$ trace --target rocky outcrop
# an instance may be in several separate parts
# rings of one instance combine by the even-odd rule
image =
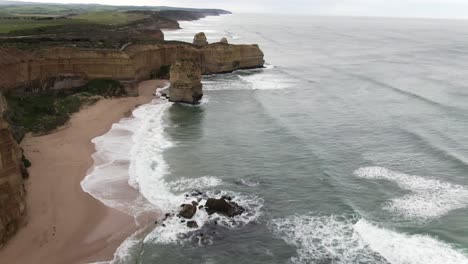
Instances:
[[[197,104],[203,96],[201,78],[201,70],[200,65],[196,62],[192,60],[180,60],[171,65],[170,75],[169,100],[173,102],[180,102],[193,104]]]
[[[13,138],[9,125],[3,117],[6,110],[6,102],[3,96],[0,94],[0,158],[0,248],[4,245],[9,238],[14,235],[22,223],[25,216],[25,196],[22,173],[25,173],[25,169],[21,160],[22,154],[21,150]]]
[[[246,69],[263,67],[264,63],[264,55],[258,45],[236,45],[220,43],[215,43],[208,45],[201,49],[202,55],[201,62],[203,74],[225,73],[234,71],[240,69]]]
[[[205,206],[208,213],[209,214],[217,213],[225,215],[229,217],[234,217],[234,216],[242,214],[245,210],[245,209],[234,202],[230,201],[227,201],[225,197],[218,199],[213,198],[209,198],[206,202]]]
[[[197,33],[194,37],[193,43],[194,45],[202,47],[208,45],[207,37],[206,37],[205,33],[201,32],[199,33]]]
[[[179,213],[180,216],[184,218],[191,219],[196,212],[197,211],[197,207],[195,205],[191,204],[183,204],[182,206],[181,204],[181,209]]]
[[[221,37],[220,43],[224,44],[228,44],[228,42],[227,38],[223,37],[222,39]]]

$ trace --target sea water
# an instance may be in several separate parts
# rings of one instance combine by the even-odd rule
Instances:
[[[104,136],[94,139],[96,145],[95,164],[82,184],[83,189],[108,205],[131,214],[144,229],[129,237],[116,252],[115,263],[160,263],[169,264],[192,263],[220,264],[241,263],[468,263],[468,21],[415,19],[325,17],[234,14],[181,23],[182,30],[165,32],[166,39],[191,41],[195,33],[204,31],[212,43],[226,36],[230,43],[257,43],[265,53],[266,68],[203,77],[204,98],[199,106],[155,102],[139,107],[132,118],[123,119]],[[152,222],[159,216],[177,211],[181,203],[191,202],[193,190],[201,191],[205,198],[227,195],[246,209],[245,213],[232,219],[199,211],[195,217],[199,227],[191,229],[177,217],[170,217],[162,224]]]

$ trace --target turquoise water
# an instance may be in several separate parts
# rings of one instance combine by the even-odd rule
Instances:
[[[162,179],[175,196],[182,197],[196,188],[217,196],[228,192],[238,202],[247,207],[247,217],[232,220],[201,217],[196,219],[202,227],[194,231],[179,228],[178,220],[168,220],[166,227],[158,226],[131,252],[137,263],[429,263],[468,263],[468,132],[468,21],[359,18],[231,15],[182,23],[183,30],[166,33],[166,39],[190,40],[196,32],[205,31],[212,42],[226,35],[231,43],[258,43],[265,53],[267,68],[204,77],[204,100],[200,106],[168,105],[162,117],[163,131],[158,130],[171,144],[160,151],[162,160],[153,161],[153,167],[164,165],[163,177],[155,170],[146,176]],[[162,212],[173,212],[177,207],[167,206]],[[155,196],[162,191],[160,186],[152,189]],[[227,222],[215,225],[214,220]],[[145,148],[156,148],[148,143]]]

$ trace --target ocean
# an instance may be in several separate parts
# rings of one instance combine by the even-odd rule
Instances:
[[[164,32],[167,40],[192,41],[195,33],[203,31],[212,43],[226,36],[230,43],[259,44],[265,54],[266,68],[203,77],[204,95],[201,105],[193,106],[162,102],[140,106],[134,113],[135,118],[127,118],[114,125],[109,133],[93,140],[96,145],[95,164],[82,184],[83,189],[108,205],[131,214],[144,228],[127,239],[116,252],[115,263],[212,264],[248,263],[382,263],[429,264],[468,263],[468,21],[448,20],[234,14],[181,23],[182,30]],[[157,214],[177,213],[182,203],[194,200],[193,190],[200,190],[203,198],[227,195],[247,210],[232,219],[198,210],[195,219],[199,227],[191,230],[180,218],[171,215],[162,223],[154,223]]]

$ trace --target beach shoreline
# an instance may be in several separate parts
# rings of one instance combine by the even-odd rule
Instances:
[[[45,263],[51,264],[58,263],[84,263],[110,260],[118,246],[137,229],[133,217],[106,206],[82,190],[80,183],[93,163],[91,155],[96,151],[92,139],[105,133],[117,122],[137,106],[148,103],[155,99],[154,94],[156,88],[160,88],[166,85],[168,81],[160,80],[152,80],[139,83],[139,96],[110,99],[103,99],[73,115],[66,127],[50,134],[34,137],[29,135],[20,143],[32,165],[29,169],[30,177],[26,182],[27,202],[27,222],[0,252],[0,259],[15,260],[16,264]]]

